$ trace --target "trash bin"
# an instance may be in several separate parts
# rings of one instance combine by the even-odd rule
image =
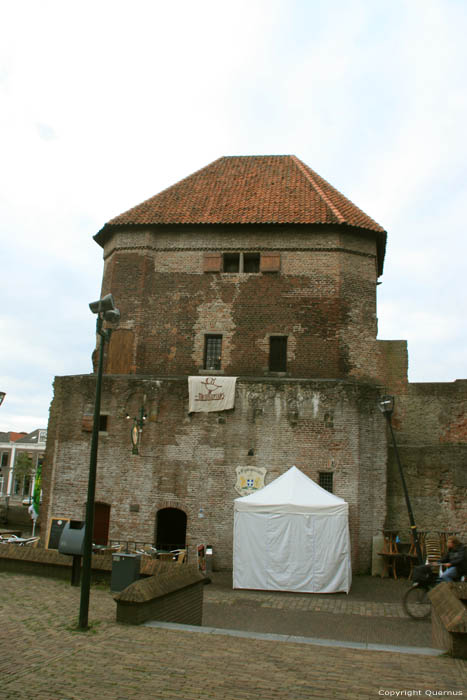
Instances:
[[[141,555],[134,553],[116,553],[112,555],[111,592],[120,592],[132,583],[139,579],[140,569]]]
[[[58,543],[58,553],[72,556],[71,586],[80,586],[81,566],[81,559],[83,554],[85,531],[85,521],[70,521],[65,524]]]
[[[58,545],[58,550],[60,554],[73,555],[83,555],[85,531],[85,522],[81,521],[70,521],[65,524],[60,537]]]
[[[206,547],[206,566],[205,571],[206,575],[208,575],[212,573],[213,567],[213,550],[212,546],[208,545]]]

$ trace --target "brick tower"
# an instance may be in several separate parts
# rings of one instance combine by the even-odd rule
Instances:
[[[102,539],[154,542],[160,546],[185,544],[193,557],[200,542],[213,545],[215,567],[231,568],[233,499],[239,496],[239,475],[249,470],[268,483],[293,465],[349,503],[353,566],[358,572],[369,569],[372,537],[385,525],[387,446],[384,422],[376,407],[388,346],[377,341],[376,284],[383,267],[386,231],[295,156],[223,157],[109,222],[94,236],[104,253],[103,295],[111,292],[121,313],[121,323],[112,336],[105,361],[96,497]],[[44,479],[44,503],[48,521],[55,516],[83,519],[95,375],[57,377],[49,425],[48,469]],[[188,376],[237,377],[234,408],[220,412],[188,412]],[[132,420],[145,416],[138,454],[132,454],[129,436]]]

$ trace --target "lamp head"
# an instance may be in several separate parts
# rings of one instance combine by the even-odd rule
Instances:
[[[394,396],[386,395],[381,397],[378,401],[378,406],[381,412],[386,415],[390,416],[393,412],[394,408]]]
[[[0,405],[2,404],[4,399],[6,395],[6,393],[1,391],[0,392]]]
[[[107,294],[101,299],[96,301],[89,304],[90,309],[93,313],[98,314],[102,313],[104,319],[111,323],[117,323],[120,319],[120,312],[115,306],[112,294]]]
[[[114,310],[115,306],[112,294],[107,294],[101,299],[90,303],[89,306],[93,313],[99,313]]]
[[[120,320],[120,311],[117,309],[110,309],[112,310],[105,311],[103,314],[104,319],[108,322],[110,323],[117,324]]]

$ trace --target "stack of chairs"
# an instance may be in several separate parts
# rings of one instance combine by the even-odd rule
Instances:
[[[424,549],[425,563],[431,566],[435,573],[439,572],[441,569],[439,562],[442,555],[441,548],[441,543],[439,533],[435,532],[426,532],[424,539]]]

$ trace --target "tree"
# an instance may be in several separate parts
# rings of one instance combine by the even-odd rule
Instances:
[[[24,478],[31,475],[33,467],[32,459],[27,452],[22,451],[17,453],[15,464],[15,477],[19,484],[23,483]]]

